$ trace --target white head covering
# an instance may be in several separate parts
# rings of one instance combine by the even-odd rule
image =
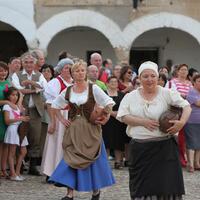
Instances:
[[[159,75],[158,72],[158,65],[156,63],[149,61],[145,61],[147,62],[142,63],[139,68],[138,73],[139,77],[140,76],[142,72],[146,69],[150,69],[156,72],[157,76]]]
[[[56,67],[53,69],[57,72],[60,73],[64,66],[68,64],[73,65],[74,64],[73,60],[72,60],[69,58],[63,58],[65,59],[61,59],[58,63]]]

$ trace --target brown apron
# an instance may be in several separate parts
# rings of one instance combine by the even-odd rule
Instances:
[[[89,94],[87,102],[85,104],[78,106],[71,103],[69,98],[70,94],[71,87],[68,87],[65,98],[69,103],[70,108],[69,113],[69,119],[72,121],[70,126],[66,130],[63,139],[63,145],[64,159],[69,166],[76,169],[81,169],[86,168],[98,158],[100,154],[102,138],[101,127],[100,125],[96,125],[89,122],[90,115],[94,108],[95,102],[92,90],[92,84],[89,84]]]

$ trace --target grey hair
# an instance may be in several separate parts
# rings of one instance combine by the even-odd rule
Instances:
[[[29,52],[25,52],[25,53],[21,55],[21,59],[23,63],[25,59],[28,58],[32,58],[34,62],[35,65],[37,61],[37,59]]]

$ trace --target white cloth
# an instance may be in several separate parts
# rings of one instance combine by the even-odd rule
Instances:
[[[139,77],[140,76],[142,72],[146,69],[150,69],[154,71],[157,75],[158,77],[158,65],[156,63],[149,61],[145,61],[147,62],[142,63],[139,68],[138,73]]]
[[[95,84],[92,86],[94,98],[97,104],[100,106],[104,107],[110,104],[115,105],[115,102],[100,88],[96,85]],[[79,105],[83,104],[87,101],[88,97],[88,93],[89,91],[87,86],[87,89],[81,93],[75,93],[72,88],[70,95],[70,100],[71,102],[76,104]],[[65,108],[67,103],[68,103],[65,97],[66,90],[64,90],[60,95],[56,97],[56,98],[52,103],[52,107],[54,108],[61,109]]]
[[[12,82],[13,86],[20,90],[21,89],[25,89],[25,87],[21,86],[20,83],[19,79],[16,73],[14,73],[11,78],[12,78]],[[46,80],[42,74],[40,74],[39,81],[35,83],[37,83],[42,89],[37,91],[42,91],[46,86],[47,85],[47,81]],[[23,69],[22,74],[26,74],[28,79],[28,80],[32,80],[32,75],[36,73],[33,71],[30,76],[29,74],[28,74],[25,69]],[[32,95],[30,95],[29,106],[30,107],[34,107],[34,103],[32,97]]]
[[[4,143],[9,144],[13,144],[20,145],[19,136],[17,131],[18,129],[18,127],[21,122],[19,121],[17,122],[15,122],[11,124],[7,127],[4,139]],[[7,104],[3,106],[3,110],[4,112],[8,112],[9,114],[9,118],[12,119],[18,119],[16,118],[20,117],[20,112],[19,108],[16,110],[13,109],[8,105]],[[26,146],[28,145],[28,141],[26,135],[22,142],[21,146]]]
[[[47,103],[51,104],[54,99],[59,95],[61,90],[61,86],[59,80],[56,78],[53,79],[47,83],[44,93],[44,95],[46,99],[46,103]],[[62,80],[63,82],[67,87],[71,85],[72,84],[70,84],[64,80],[61,76],[59,76]]]
[[[152,100],[154,101],[147,101],[141,96],[140,92],[141,88],[139,88],[127,94],[126,95],[121,102],[118,110],[117,119],[121,121],[123,116],[129,115],[136,116],[143,118],[158,120],[162,113],[166,111],[170,105],[172,105],[182,107],[189,105],[188,101],[183,99],[177,91],[172,90],[164,88],[158,86],[158,92],[157,96]],[[143,126],[129,126],[128,124],[127,129],[127,135],[135,139],[146,139],[155,137],[159,137],[166,136],[166,134],[162,133],[158,127],[155,131],[150,131]]]
[[[53,172],[56,168],[59,163],[63,157],[63,154],[62,143],[65,130],[65,126],[60,122],[57,119],[56,124],[56,129],[54,133],[52,134],[47,133],[43,153],[41,167],[41,172],[46,175],[49,176],[51,176]],[[65,119],[68,119],[68,111],[66,110],[62,110],[61,113]]]
[[[47,133],[43,153],[41,167],[41,172],[47,176],[51,176],[53,172],[63,157],[63,154],[62,143],[65,130],[65,126],[60,122],[57,119],[56,124],[56,129],[54,133],[52,134]],[[60,81],[56,78],[55,78],[50,81],[49,81],[45,90],[44,94],[46,98],[46,103],[51,104],[54,99],[59,95],[61,88]],[[66,119],[68,119],[68,111],[66,110],[62,110],[61,112],[62,116]],[[60,77],[63,81],[68,88],[70,84]]]

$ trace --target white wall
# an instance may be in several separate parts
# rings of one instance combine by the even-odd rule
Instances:
[[[163,65],[166,64],[166,60],[171,59],[173,62],[173,64],[184,63],[188,64],[190,67],[194,67],[200,70],[200,47],[196,40],[191,36],[187,33],[175,29],[167,28],[160,28],[162,29],[157,29],[146,32],[137,38],[133,44],[132,47],[159,47],[159,56],[160,54],[159,61],[159,65]],[[169,42],[170,43],[166,44],[166,40],[167,36],[169,38]]]
[[[102,34],[95,30],[86,28],[77,27],[77,28],[69,30],[65,30],[60,33],[56,35],[50,43],[48,49],[48,53],[47,62],[51,64],[56,64],[58,59],[58,53],[63,50],[65,50],[75,57],[77,57],[81,58],[85,60],[86,58],[86,51],[89,50],[100,50],[102,51],[103,59],[110,58],[112,59],[115,64],[116,58],[114,54],[114,51],[109,42]]]
[[[0,0],[0,6],[5,7],[6,7],[22,14],[23,15],[25,15],[23,16],[30,19],[28,20],[34,20],[34,7],[33,0]],[[18,20],[17,18],[16,20]]]

